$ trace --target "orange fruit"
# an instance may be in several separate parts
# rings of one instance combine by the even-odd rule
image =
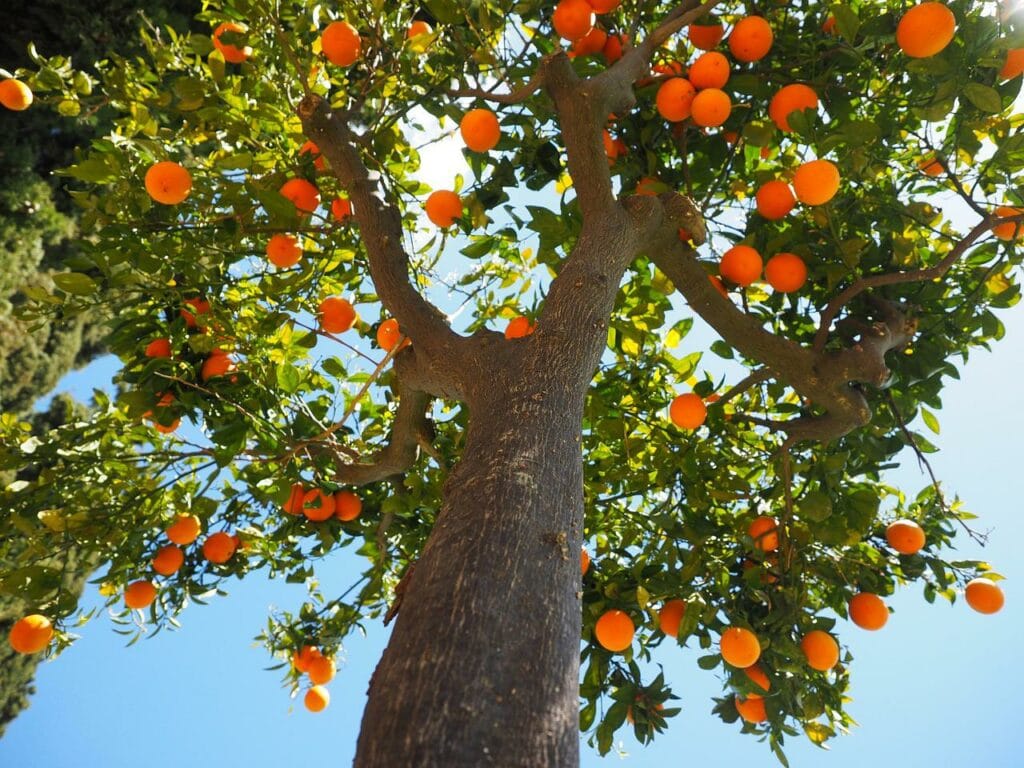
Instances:
[[[715,289],[723,298],[728,299],[728,292],[721,279],[713,275],[709,275],[709,281]]]
[[[594,26],[595,18],[593,9],[587,0],[561,0],[556,6],[552,16],[552,25],[560,37],[572,41],[582,38],[587,35]]]
[[[1008,241],[1021,238],[1024,234],[1024,220],[1016,222],[1010,222],[994,225],[992,230],[996,237],[1001,240]],[[1024,214],[1024,208],[1017,208],[1005,206],[1001,206],[996,208],[995,214],[1000,217],[1010,217]]]
[[[144,355],[150,358],[170,358],[172,353],[169,339],[165,338],[159,338],[150,342],[145,348]]]
[[[956,22],[954,15],[944,3],[936,2],[924,2],[908,10],[899,21],[896,32],[896,43],[907,56],[914,58],[924,58],[933,56],[945,49],[954,37]]]
[[[589,568],[590,562],[590,557],[588,552],[585,548],[581,548],[581,574],[585,576],[585,574]]]
[[[732,666],[745,669],[755,664],[760,656],[761,651],[760,644],[755,634],[749,630],[739,627],[729,627],[722,634],[720,638],[720,652],[724,660]]]
[[[318,189],[309,181],[299,178],[294,178],[286,182],[279,190],[280,194],[293,203],[299,215],[310,214],[318,208],[320,203],[320,197]]]
[[[45,649],[53,638],[54,630],[51,621],[43,615],[37,614],[32,614],[24,617],[15,622],[9,631],[8,638],[10,646],[15,652],[23,654],[32,654],[37,653]]]
[[[1008,80],[1020,76],[1024,71],[1024,48],[1016,48],[1008,51],[1006,61],[999,74],[1001,80]]]
[[[608,130],[603,130],[603,142],[606,155],[611,165],[617,157],[628,155],[628,149],[624,141],[620,138],[613,138],[611,134]]]
[[[302,504],[302,512],[310,521],[320,522],[324,521],[334,516],[335,510],[335,502],[333,494],[326,493],[319,489],[312,489],[305,492]]]
[[[335,494],[335,514],[338,519],[342,521],[347,522],[354,520],[361,514],[362,506],[362,501],[358,495],[350,491],[340,491]]]
[[[221,564],[226,563],[234,555],[238,545],[237,539],[233,536],[225,532],[216,532],[207,537],[202,546],[203,555],[210,563]]]
[[[0,103],[6,108],[13,111],[22,111],[28,108],[33,102],[33,94],[30,88],[24,83],[16,79],[9,78],[0,81]]]
[[[682,600],[678,599],[674,599],[666,602],[659,611],[659,629],[665,634],[672,637],[678,637],[679,628],[686,609],[686,603]]]
[[[461,218],[463,208],[461,199],[455,192],[447,190],[436,190],[429,195],[425,203],[425,211],[429,220],[438,227],[449,228],[457,219]]]
[[[634,194],[644,196],[656,196],[662,192],[667,190],[667,185],[657,179],[650,177],[644,177],[639,180],[636,186]]]
[[[330,697],[328,690],[324,687],[320,685],[315,685],[308,689],[304,697],[304,704],[307,709],[312,712],[319,712],[325,709],[329,705]]]
[[[138,580],[126,586],[124,593],[124,601],[126,606],[130,609],[142,610],[152,604],[156,597],[157,591],[154,585],[150,582],[146,580]]]
[[[760,279],[763,265],[762,257],[755,248],[744,245],[735,245],[723,254],[719,267],[719,273],[721,277],[737,285],[745,287]]]
[[[766,693],[770,691],[771,687],[769,678],[760,665],[756,664],[749,666],[743,670],[747,677],[757,685],[760,689]]]
[[[969,606],[976,611],[985,614],[993,614],[1002,609],[1005,600],[1004,595],[1000,587],[994,583],[984,578],[976,578],[966,584],[964,594],[965,598]]]
[[[769,104],[769,115],[771,119],[780,130],[787,132],[792,130],[788,122],[788,118],[792,112],[808,109],[816,110],[819,103],[817,93],[807,85],[795,83],[783,87],[773,96]]]
[[[326,167],[326,161],[322,156],[318,146],[313,142],[308,140],[299,148],[299,153],[300,155],[308,153],[312,155],[314,159],[313,162],[314,168],[318,170],[324,170]]]
[[[337,197],[331,204],[331,212],[336,221],[342,222],[348,219],[352,214],[352,205],[348,198]]]
[[[774,290],[783,293],[789,293],[797,291],[807,282],[807,269],[803,260],[795,254],[782,252],[771,257],[765,265],[765,277]]]
[[[215,48],[220,51],[225,61],[231,63],[243,63],[252,53],[252,48],[248,46],[240,48],[236,45],[223,43],[220,38],[224,32],[243,34],[249,30],[245,25],[230,22],[223,22],[214,29],[212,36],[212,41]]]
[[[758,212],[763,218],[774,221],[783,218],[792,210],[796,203],[795,196],[787,183],[779,180],[774,180],[765,183],[759,188],[756,194],[756,207]]]
[[[926,537],[922,528],[915,521],[903,519],[892,523],[887,527],[885,535],[889,546],[902,555],[915,555],[926,543]]]
[[[620,5],[622,0],[588,0],[588,3],[596,14],[606,14],[612,12]]]
[[[797,199],[808,205],[820,205],[826,203],[833,198],[839,189],[840,179],[838,168],[828,160],[820,159],[803,163],[796,169],[793,179],[793,186]]]
[[[302,504],[305,493],[305,489],[302,483],[293,483],[291,487],[289,497],[282,507],[283,511],[287,514],[294,515],[298,515],[302,514]]]
[[[199,518],[194,515],[181,515],[165,530],[165,534],[171,542],[180,546],[185,546],[194,542],[201,531],[201,524]]]
[[[310,667],[315,660],[322,657],[320,650],[314,646],[304,645],[299,651],[293,654],[292,658],[292,662],[295,668],[300,672],[304,674],[308,673]]]
[[[801,641],[801,648],[805,655],[807,662],[813,669],[824,672],[831,669],[839,662],[839,646],[835,639],[829,634],[821,630],[813,630],[805,635]]]
[[[864,592],[856,595],[849,601],[848,610],[850,620],[863,629],[874,631],[880,629],[887,623],[889,616],[888,610],[884,602],[878,595]]]
[[[165,576],[171,576],[179,570],[184,562],[184,554],[182,550],[176,546],[172,545],[167,545],[158,550],[152,562],[153,569],[159,574]]]
[[[716,47],[724,35],[724,27],[719,21],[713,24],[693,23],[688,28],[688,38],[695,48],[706,50],[710,50]]]
[[[210,313],[211,307],[210,302],[198,297],[187,299],[183,302],[189,309],[182,308],[179,313],[185,321],[187,327],[194,328],[198,325],[198,316]]]
[[[730,97],[723,91],[716,88],[707,88],[696,94],[691,105],[691,114],[694,124],[703,127],[717,127],[723,124],[730,115],[732,106]]]
[[[614,35],[608,35],[605,45],[602,51],[603,56],[608,64],[612,64],[622,58],[625,43],[629,43],[629,35],[617,34]]]
[[[326,59],[337,66],[347,67],[353,64],[360,56],[361,41],[357,29],[347,22],[333,22],[324,29],[321,35],[321,46]]]
[[[328,297],[319,304],[319,323],[321,328],[328,333],[337,334],[343,333],[353,327],[357,316],[356,312],[352,304],[344,298],[336,297]]]
[[[499,121],[495,113],[488,109],[481,108],[471,110],[465,114],[460,122],[460,133],[467,147],[471,150],[477,152],[486,152],[495,147],[499,140],[501,134]]]
[[[236,366],[230,355],[220,349],[215,349],[206,359],[203,364],[201,370],[201,378],[204,383],[213,378],[223,376],[235,370]]]
[[[774,37],[771,27],[765,19],[759,16],[750,16],[740,20],[733,29],[728,40],[729,49],[737,60],[744,62],[752,62],[763,58],[769,51],[772,46]]]
[[[583,37],[575,41],[569,53],[570,58],[600,53],[603,49],[607,41],[607,33],[599,27],[595,26]]]
[[[266,247],[266,253],[269,260],[273,265],[281,269],[293,266],[300,260],[303,250],[297,237],[291,235],[278,233],[272,236],[269,240]]]
[[[674,398],[669,407],[670,420],[678,427],[691,430],[696,429],[702,425],[706,419],[707,409],[701,397],[695,393],[685,393]]]
[[[692,84],[685,78],[675,77],[664,81],[659,88],[656,95],[656,107],[658,112],[662,117],[670,122],[681,122],[690,116],[692,103],[696,95],[696,91]]]
[[[735,697],[735,705],[738,712],[743,720],[750,723],[758,723],[765,722],[767,718],[765,703],[763,698],[759,696],[754,695],[744,699],[738,696]]]
[[[696,89],[714,88],[720,89],[727,83],[730,75],[730,66],[728,60],[723,54],[712,51],[701,55],[691,64],[687,78]]]
[[[336,667],[334,661],[328,657],[321,654],[313,658],[310,662],[306,671],[311,682],[315,685],[323,685],[329,682],[335,677],[336,671]]]
[[[822,30],[824,33],[832,35],[837,33],[837,21],[835,16],[830,15],[822,25]]]
[[[525,337],[533,333],[535,329],[535,325],[526,316],[519,316],[510,320],[504,332],[505,339],[513,339]]]
[[[401,333],[398,322],[395,318],[389,318],[381,323],[377,331],[376,336],[377,344],[386,351],[390,352],[394,346],[398,343]],[[400,349],[410,345],[411,341],[406,338]]]
[[[777,550],[779,546],[779,539],[777,531],[777,523],[775,519],[767,516],[759,516],[750,523],[747,530],[748,535],[753,539],[755,548],[764,552],[769,552]]]
[[[424,35],[428,35],[432,33],[432,28],[426,21],[420,20],[415,20],[410,25],[407,31],[406,36],[407,39],[412,39]]]
[[[932,177],[936,177],[942,174],[945,170],[943,164],[934,153],[922,158],[918,162],[918,169],[922,171],[925,175]]]
[[[613,652],[621,652],[631,645],[635,632],[635,626],[629,615],[622,611],[612,609],[602,614],[597,621],[594,628],[594,635],[598,643],[607,650]]]
[[[153,200],[159,203],[167,205],[173,205],[183,202],[188,196],[192,186],[191,176],[188,170],[174,161],[162,161],[154,164],[146,172],[144,181],[145,189]]]

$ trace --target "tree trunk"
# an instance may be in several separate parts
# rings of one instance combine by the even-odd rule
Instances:
[[[533,355],[508,384],[497,375],[469,399],[470,419],[463,456],[446,483],[442,511],[405,590],[391,640],[371,680],[355,763],[360,768],[522,766],[575,766],[579,760],[578,704],[580,625],[580,549],[582,541],[583,500],[580,434],[585,385],[563,381]]]

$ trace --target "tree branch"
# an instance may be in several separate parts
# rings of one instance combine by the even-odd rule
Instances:
[[[507,93],[498,93],[478,88],[469,88],[457,89],[449,91],[449,95],[454,98],[475,98],[506,105],[518,104],[524,101],[540,89],[544,83],[544,68],[543,63],[527,82]]]

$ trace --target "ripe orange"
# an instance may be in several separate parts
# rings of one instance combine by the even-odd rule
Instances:
[[[560,37],[572,41],[582,38],[588,34],[594,25],[595,19],[593,8],[586,0],[560,0],[555,9],[552,16],[552,25]]]
[[[735,705],[738,712],[743,720],[750,723],[759,723],[767,721],[767,716],[764,699],[759,696],[753,695],[745,699],[738,696],[735,697]]]
[[[763,58],[769,51],[772,46],[774,37],[771,27],[765,19],[759,16],[749,16],[739,21],[732,30],[728,40],[730,50],[735,58],[743,62],[752,62]]]
[[[211,311],[211,306],[209,302],[199,297],[187,299],[183,302],[189,309],[182,308],[179,313],[185,321],[187,327],[192,328],[197,327],[199,317]]]
[[[795,254],[782,252],[771,257],[765,266],[765,277],[774,290],[783,293],[790,293],[799,290],[807,281],[807,269],[803,260]]]
[[[153,422],[152,427],[157,431],[163,434],[169,434],[175,431],[180,424],[180,418],[176,418],[168,424],[162,424],[157,420],[158,418],[151,409],[143,414],[143,418],[152,419]],[[156,403],[156,407],[160,409],[166,409],[174,403],[175,399],[173,394],[169,392],[165,392]],[[166,421],[166,416],[161,415],[161,417]]]
[[[204,362],[201,369],[201,378],[204,383],[213,378],[223,376],[235,370],[236,366],[230,355],[222,350],[214,349]]]
[[[850,620],[863,629],[874,631],[882,628],[888,621],[889,613],[884,601],[876,594],[863,592],[856,595],[849,601],[848,611]]]
[[[769,678],[760,665],[756,664],[749,666],[743,670],[747,677],[757,685],[760,689],[766,693],[770,691],[771,687]]]
[[[318,189],[309,181],[299,178],[294,178],[286,182],[279,190],[280,194],[293,203],[299,215],[312,213],[319,207],[320,197]]]
[[[314,168],[317,170],[324,170],[326,167],[326,161],[322,156],[318,146],[313,142],[308,140],[299,148],[299,153],[300,155],[308,153],[312,155]]]
[[[518,316],[509,322],[504,332],[505,339],[513,339],[525,337],[533,333],[535,329],[535,324],[530,321],[528,317],[522,316]]]
[[[609,65],[614,63],[622,57],[625,44],[629,43],[629,35],[616,34],[614,35],[608,35],[602,54]]]
[[[999,74],[1001,80],[1008,80],[1020,76],[1024,71],[1024,48],[1016,48],[1008,51],[1006,61]]]
[[[361,41],[357,29],[347,22],[332,22],[324,30],[321,36],[321,46],[326,59],[337,66],[347,67],[353,64],[360,56]]]
[[[716,47],[724,35],[724,26],[719,22],[711,24],[705,24],[696,22],[688,27],[688,36],[690,41],[696,48],[704,50],[710,50]]]
[[[575,41],[569,53],[570,58],[600,53],[603,49],[607,41],[607,33],[599,27],[595,26],[583,37]]]
[[[331,204],[331,212],[336,221],[342,222],[346,221],[352,214],[352,205],[348,198],[337,197]]]
[[[755,634],[749,630],[739,627],[728,627],[722,634],[720,640],[720,652],[726,663],[739,668],[745,669],[755,664],[760,656],[761,650],[760,644]]]
[[[477,152],[486,152],[495,147],[499,140],[501,133],[499,121],[495,113],[488,109],[481,108],[471,110],[464,115],[460,123],[460,133],[465,143],[470,150]]]
[[[165,531],[166,536],[171,542],[180,546],[185,546],[194,542],[198,536],[201,530],[201,524],[199,519],[194,515],[180,515]]]
[[[954,37],[956,22],[954,15],[944,3],[936,2],[924,2],[912,8],[904,14],[897,25],[896,36],[897,45],[907,56],[915,58],[924,58],[933,56],[945,49]]]
[[[936,177],[942,174],[945,170],[943,164],[934,153],[931,154],[918,160],[918,168],[925,174],[931,177]]]
[[[6,108],[13,111],[22,111],[28,108],[33,102],[33,94],[30,88],[24,83],[16,79],[9,78],[0,81],[0,103]]]
[[[1024,220],[1016,222],[1010,222],[994,225],[992,230],[996,237],[1001,240],[1007,241],[1024,238]],[[995,214],[1000,217],[1010,217],[1024,214],[1024,208],[1018,208],[1005,206],[1001,206],[996,208]]]
[[[886,539],[890,547],[904,555],[914,555],[926,544],[926,538],[923,530],[915,521],[903,519],[891,523],[886,530]]]
[[[816,110],[819,103],[817,93],[807,85],[795,83],[783,87],[773,96],[769,104],[769,115],[771,119],[780,130],[787,132],[792,130],[789,124],[788,119],[791,113],[808,109]]]
[[[165,576],[171,576],[179,570],[184,562],[184,554],[182,550],[176,546],[172,545],[167,545],[158,550],[152,562],[153,569],[159,574]]]
[[[649,177],[643,177],[637,183],[634,194],[644,196],[657,196],[662,192],[667,190],[667,185],[655,178]]]
[[[839,646],[835,639],[829,634],[821,630],[813,630],[805,635],[801,641],[801,646],[810,667],[819,671],[828,671],[839,662]]]
[[[307,673],[311,682],[316,685],[323,685],[329,682],[335,677],[336,671],[336,667],[334,661],[329,657],[319,654],[311,660],[308,666]]]
[[[659,629],[665,634],[672,637],[678,637],[679,628],[686,609],[686,603],[682,600],[678,599],[674,599],[666,602],[659,611]]]
[[[335,510],[335,506],[334,495],[326,493],[319,489],[312,489],[305,492],[303,497],[302,510],[307,519],[317,522],[322,522],[334,516]]]
[[[706,419],[707,409],[701,397],[695,393],[685,393],[674,398],[670,405],[669,412],[671,421],[678,427],[691,430],[696,429],[702,425]]]
[[[635,632],[635,626],[629,615],[622,611],[613,609],[603,613],[596,623],[594,629],[594,635],[598,643],[607,650],[613,652],[621,652],[631,645]]]
[[[305,493],[305,489],[302,483],[293,483],[291,487],[290,494],[288,500],[283,504],[282,508],[285,513],[292,515],[298,515],[302,514],[302,503]]]
[[[779,546],[779,539],[777,529],[777,523],[775,519],[767,516],[759,516],[750,523],[747,530],[748,535],[753,539],[755,548],[765,552],[771,552],[777,550]]]
[[[706,88],[722,88],[728,81],[730,74],[730,66],[728,60],[723,54],[712,51],[703,54],[696,59],[690,67],[688,75],[688,79],[695,88],[699,90]]]
[[[314,646],[304,645],[299,651],[293,654],[292,658],[292,662],[295,668],[300,672],[304,674],[308,673],[310,667],[315,660],[322,657],[320,650]]]
[[[51,621],[43,615],[37,614],[31,614],[20,619],[14,623],[8,635],[8,640],[11,647],[15,652],[23,654],[32,654],[40,652],[48,646],[54,635],[54,631]]]
[[[377,344],[386,351],[390,352],[394,346],[398,343],[401,333],[398,322],[395,318],[389,318],[381,323],[377,331],[376,336]],[[410,345],[412,341],[406,338],[400,349]]]
[[[758,190],[756,194],[756,207],[758,212],[763,218],[774,221],[785,217],[795,206],[796,200],[791,189],[785,181],[774,180],[765,183]]]
[[[696,95],[696,90],[686,78],[676,77],[667,80],[661,84],[656,95],[656,107],[658,112],[662,117],[670,122],[681,122],[690,116],[692,103]]]
[[[216,532],[207,537],[202,546],[203,555],[210,563],[221,564],[226,563],[234,555],[238,545],[237,539],[233,536],[225,532]]]
[[[169,339],[165,338],[159,338],[150,342],[145,348],[144,355],[150,358],[170,358],[172,353]]]
[[[308,689],[304,697],[304,704],[307,709],[312,712],[319,712],[325,709],[329,705],[330,696],[328,691],[324,686],[316,685]]]
[[[732,106],[730,97],[723,91],[716,88],[706,88],[698,93],[694,98],[691,105],[691,114],[694,124],[703,127],[718,127],[726,121],[731,113]]]
[[[144,184],[147,192],[154,201],[167,205],[173,205],[183,202],[188,196],[192,186],[191,176],[188,170],[174,161],[162,161],[156,163],[149,168],[145,175]]]
[[[328,297],[319,304],[319,323],[321,328],[328,333],[339,334],[349,330],[354,325],[357,315],[353,305],[344,298],[336,297]]]
[[[432,33],[432,28],[426,21],[420,20],[415,20],[410,24],[406,35],[407,39],[412,39],[424,35],[428,35]]]
[[[793,180],[793,185],[797,199],[808,205],[820,205],[826,203],[833,198],[839,189],[840,179],[838,168],[828,160],[820,159],[803,163],[796,169]]]
[[[756,249],[745,245],[736,245],[723,254],[719,267],[719,273],[721,277],[737,285],[745,287],[760,279],[763,266],[762,258]]]
[[[350,491],[339,491],[334,495],[335,507],[335,514],[338,519],[344,522],[348,522],[354,520],[361,514],[362,502],[358,495]]]
[[[142,610],[152,604],[156,597],[157,592],[155,586],[150,582],[146,580],[140,580],[130,584],[125,588],[124,595],[124,601],[126,606],[130,609]]]
[[[437,226],[443,228],[449,228],[457,219],[461,218],[463,208],[461,199],[455,192],[447,190],[436,190],[429,195],[425,203],[425,211],[429,220]]]
[[[822,31],[827,34],[832,35],[837,34],[837,21],[834,15],[830,15],[822,25]]]
[[[987,579],[977,578],[967,583],[964,593],[965,598],[969,606],[976,611],[985,614],[993,614],[1002,609],[1005,600],[1004,595],[1000,587]]]
[[[622,0],[588,0],[588,3],[596,14],[606,14],[612,12],[620,5]]]
[[[280,233],[272,236],[267,243],[266,252],[269,261],[275,266],[282,269],[293,266],[298,263],[301,258],[303,250],[297,237]]]
[[[589,568],[590,562],[590,557],[588,552],[585,548],[581,548],[581,574],[585,576],[585,574]]]
[[[252,53],[252,48],[248,46],[240,48],[235,45],[221,42],[220,37],[225,32],[243,34],[249,30],[245,25],[229,22],[223,22],[216,27],[212,35],[212,41],[214,46],[223,56],[226,62],[238,64],[244,62]]]

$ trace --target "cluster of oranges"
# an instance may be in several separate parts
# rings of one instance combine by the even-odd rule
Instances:
[[[318,488],[307,489],[302,483],[293,483],[288,499],[282,508],[285,513],[293,516],[303,515],[308,519],[315,522],[322,522],[334,517],[344,522],[355,520],[362,512],[362,501],[358,495],[350,491],[340,491],[331,493]]]
[[[329,692],[325,686],[336,676],[336,666],[334,660],[315,646],[306,645],[292,655],[292,665],[298,674],[307,676],[311,684],[304,696],[304,705],[310,712],[319,712],[323,710],[329,705],[330,697]]]

